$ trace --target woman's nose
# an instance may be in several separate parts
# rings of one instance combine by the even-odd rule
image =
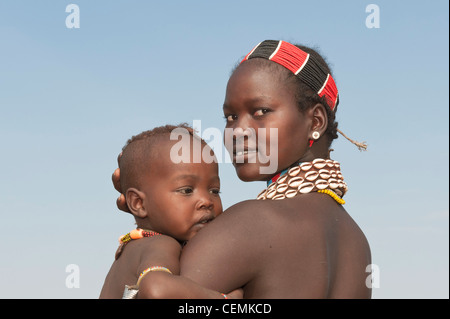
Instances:
[[[233,134],[235,138],[245,137],[250,138],[248,137],[254,136],[254,129],[247,126],[245,127],[238,127],[233,130]]]
[[[249,137],[252,133],[252,127],[251,118],[247,115],[243,115],[239,117],[235,124],[233,128],[234,128],[234,133],[236,137],[245,136]]]

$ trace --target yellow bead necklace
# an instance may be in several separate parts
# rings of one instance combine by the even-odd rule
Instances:
[[[328,195],[334,199],[337,203],[341,205],[345,204],[345,200],[340,197],[334,192],[333,191],[328,189],[323,189],[325,190],[320,190],[316,191],[319,193],[323,193]]]

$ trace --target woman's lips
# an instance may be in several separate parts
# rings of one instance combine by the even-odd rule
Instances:
[[[256,157],[258,152],[256,149],[246,149],[242,150],[238,150],[240,151],[234,150],[233,155],[233,162],[238,164],[240,163],[249,162],[249,160],[253,160],[254,158],[256,161]],[[257,162],[255,161],[250,161],[253,162]]]
[[[255,150],[247,150],[245,151],[240,151],[235,153],[235,156],[239,156],[253,153],[257,153],[257,151]]]

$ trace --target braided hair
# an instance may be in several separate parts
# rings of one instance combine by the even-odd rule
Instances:
[[[339,130],[335,115],[339,101],[339,95],[329,65],[325,60],[315,49],[302,45],[293,45],[284,41],[266,40],[257,45],[240,63],[251,59],[253,63],[258,63],[260,67],[271,68],[271,72],[280,75],[282,81],[286,81],[286,85],[290,85],[295,91],[295,95],[299,109],[302,112],[310,108],[319,103],[325,106],[328,120],[328,125],[325,134],[327,138],[329,148],[334,140],[338,137],[338,132],[354,144],[361,150],[365,150],[367,146],[365,143],[361,143],[354,141],[349,138]]]

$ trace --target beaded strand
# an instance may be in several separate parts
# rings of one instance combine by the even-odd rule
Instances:
[[[138,228],[134,230],[133,230],[128,233],[124,235],[119,237],[119,243],[122,244],[128,243],[129,241],[139,239],[146,237],[152,237],[157,235],[161,235],[162,234],[154,231],[151,231]]]
[[[323,193],[328,195],[332,197],[337,203],[341,205],[345,204],[345,200],[340,197],[335,193],[332,190],[326,189],[322,190],[318,190],[317,192],[319,193]]]
[[[116,252],[115,256],[115,260],[116,260],[120,257],[122,253],[124,248],[130,241],[143,238],[146,237],[152,237],[157,235],[161,235],[163,234],[154,231],[146,230],[138,228],[124,235],[119,237],[119,244],[120,244]]]

